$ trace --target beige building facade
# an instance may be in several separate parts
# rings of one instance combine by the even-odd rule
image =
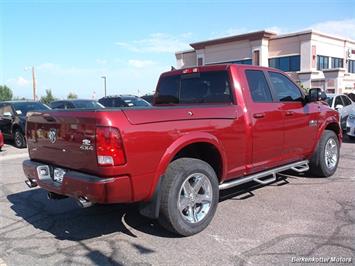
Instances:
[[[189,44],[193,49],[175,53],[177,68],[183,68],[204,65],[227,63],[249,64],[272,67],[280,69],[286,72],[295,80],[306,88],[320,88],[329,93],[346,93],[355,92],[355,41],[325,34],[311,30],[293,33],[278,35],[275,33],[267,31],[261,31],[193,43]]]

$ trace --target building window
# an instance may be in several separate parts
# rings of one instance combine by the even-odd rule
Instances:
[[[317,55],[317,70],[329,69],[329,57],[325,56]]]
[[[233,63],[240,64],[252,65],[252,59],[244,59],[242,60],[238,60],[233,62]]]
[[[243,60],[228,61],[222,62],[217,63],[219,64],[239,64],[252,65],[252,59],[241,59]]]
[[[286,72],[293,71],[299,71],[300,69],[300,56],[298,55],[294,56],[291,56],[274,58],[270,58],[269,61],[269,66],[275,68],[279,69]]]
[[[348,63],[348,72],[351,73],[355,73],[355,60],[349,60]]]
[[[342,58],[338,58],[332,57],[331,60],[331,67],[334,68],[343,68],[343,60]]]
[[[198,66],[202,66],[203,64],[203,59],[204,58],[200,57],[198,59]]]

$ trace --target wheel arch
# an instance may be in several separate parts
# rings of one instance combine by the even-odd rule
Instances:
[[[166,150],[159,163],[155,176],[154,176],[151,189],[150,188],[149,198],[153,195],[156,185],[161,177],[163,176],[167,168],[171,162],[179,158],[185,157],[189,157],[193,158],[200,159],[210,164],[215,171],[219,181],[223,180],[227,166],[226,156],[224,148],[222,144],[217,137],[209,133],[205,132],[193,132],[195,133],[190,133],[183,136],[174,141]],[[206,153],[201,155],[202,150]]]

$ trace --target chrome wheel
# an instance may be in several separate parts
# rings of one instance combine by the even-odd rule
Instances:
[[[207,176],[201,173],[196,173],[189,176],[183,183],[180,189],[178,196],[178,209],[184,220],[190,223],[197,223],[201,221],[205,218],[209,211],[211,207],[212,199],[213,195],[211,182]]]
[[[332,169],[337,165],[338,155],[338,149],[336,141],[332,138],[329,138],[325,146],[325,162],[328,169]]]

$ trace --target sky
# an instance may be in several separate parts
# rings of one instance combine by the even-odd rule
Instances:
[[[14,96],[32,98],[32,83],[31,66],[35,69],[38,97],[45,95],[45,89],[51,89],[56,98],[66,98],[70,92],[77,94],[80,98],[101,98],[104,94],[103,76],[107,76],[107,91],[108,95],[119,94],[128,94],[143,95],[154,91],[159,75],[176,65],[175,52],[191,48],[189,43],[265,29],[274,31],[281,34],[307,29],[313,29],[355,40],[355,2],[343,0],[304,1],[256,0],[242,1],[214,0],[146,1],[140,0],[122,1],[92,0],[22,1],[14,0],[10,1],[0,0],[0,84],[9,86],[13,91]]]

